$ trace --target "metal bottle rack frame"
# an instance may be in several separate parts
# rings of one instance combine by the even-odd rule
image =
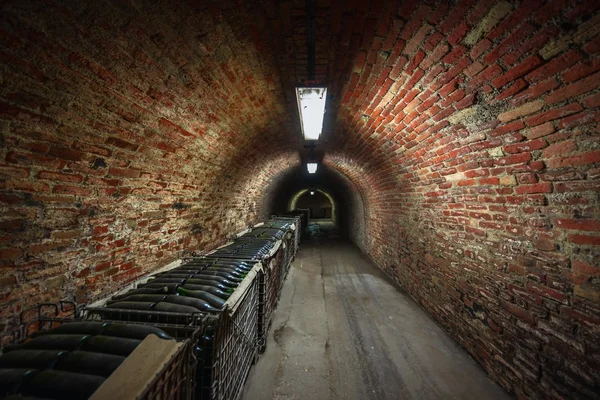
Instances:
[[[163,330],[182,344],[158,374],[147,384],[138,400],[153,400],[157,399],[170,400],[188,400],[194,398],[195,383],[194,378],[198,362],[194,349],[194,345],[202,331],[209,321],[208,316],[200,315],[197,323],[193,326],[189,326],[170,324],[158,321],[152,325]],[[24,329],[26,333],[18,337],[13,335],[12,344],[21,344],[33,336],[48,332],[61,325],[82,320],[139,324],[134,317],[129,320],[127,318],[113,319],[100,318],[105,309],[90,308],[79,311],[76,304],[71,301],[61,301],[57,303],[42,303],[37,306],[37,318],[26,325]]]
[[[222,311],[206,313],[172,313],[168,312],[116,309],[108,307],[83,309],[84,319],[122,321],[157,326],[173,336],[184,330],[189,329],[195,332],[186,348],[187,354],[195,359],[195,368],[172,368],[168,371],[180,371],[186,375],[181,381],[188,382],[195,390],[195,398],[215,400],[235,399],[239,397],[251,366],[255,363],[259,344],[257,339],[258,307],[258,274],[252,276],[232,308],[225,307]],[[211,346],[204,346],[203,338],[211,329],[215,329],[214,340]],[[155,379],[157,390],[147,392],[151,394],[155,393],[159,396],[147,398],[173,398],[160,396],[163,391],[157,391],[161,380]],[[202,356],[196,360],[196,348],[202,348]]]
[[[61,324],[76,320],[109,321],[148,325],[159,328],[183,343],[169,362],[144,390],[141,399],[169,399],[186,400],[190,399],[233,400],[239,398],[251,367],[255,363],[259,350],[264,352],[268,330],[272,321],[284,281],[298,248],[302,228],[300,217],[274,217],[273,221],[295,223],[291,238],[284,238],[279,249],[268,257],[253,258],[228,255],[185,256],[184,261],[217,258],[234,261],[261,262],[263,266],[250,276],[234,304],[218,312],[178,313],[119,309],[107,307],[88,307],[79,311],[73,302],[62,302],[58,305],[52,304],[43,304],[39,307],[37,325],[32,331],[48,331]],[[27,327],[24,332],[16,336],[22,339],[27,336]],[[214,331],[212,343],[207,338]],[[50,309],[50,314],[41,311]]]

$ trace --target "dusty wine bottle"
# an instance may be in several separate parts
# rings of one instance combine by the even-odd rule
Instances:
[[[242,279],[241,279],[230,274],[225,272],[202,270],[192,278],[195,278],[199,276],[215,276],[227,279],[229,281],[237,283],[241,282]]]
[[[61,354],[66,352],[62,350],[39,350],[35,349],[33,350],[22,350],[5,353],[0,357],[0,369],[11,368],[42,369],[51,368],[58,359]]]
[[[44,335],[37,337],[30,341],[22,345],[22,348],[29,349],[58,350],[74,350],[78,348],[82,342],[91,337],[90,335],[72,334],[58,334],[54,335]]]
[[[204,285],[216,288],[216,289],[226,293],[227,294],[231,294],[236,289],[221,284],[217,281],[216,280],[204,279],[191,279],[186,282],[184,286],[186,287],[190,285]],[[176,288],[174,292],[175,294],[176,290]]]
[[[224,292],[212,286],[206,285],[201,285],[187,284],[182,286],[184,289],[189,290],[201,290],[214,295],[222,299],[227,300],[230,296],[232,294]]]
[[[123,302],[146,302],[155,303],[163,300],[166,294],[133,294],[122,299],[112,300],[107,301],[107,305],[110,305],[114,303]]]
[[[120,302],[111,303],[108,308],[128,310],[143,310],[147,311],[152,309],[156,303],[150,302],[125,301],[118,301]]]
[[[210,266],[209,268],[216,268],[232,270],[244,274],[244,276],[248,274],[252,269],[250,268],[240,268],[239,266],[233,265],[229,265],[221,263]]]
[[[111,354],[127,357],[142,341],[135,339],[122,338],[100,335],[87,338],[78,350]]]
[[[216,296],[206,292],[197,290],[188,290],[180,286],[177,291],[178,295],[183,296],[190,297],[203,300],[207,302],[215,308],[219,310],[223,308],[225,304],[224,300]]]
[[[212,266],[208,268],[203,271],[218,272],[223,272],[231,275],[238,279],[243,279],[247,274],[246,272],[242,272],[233,270],[225,267],[212,267]]]
[[[101,333],[106,327],[110,323],[104,322],[68,322],[61,325],[49,331],[43,334],[49,335],[58,334],[75,334],[96,335]]]
[[[157,287],[139,287],[141,288],[131,290],[123,294],[117,295],[112,297],[112,300],[118,300],[132,295],[143,294],[168,294],[168,288],[164,285]]]
[[[137,287],[140,289],[136,289],[134,290],[145,289],[143,290],[152,289],[159,289],[163,291],[166,294],[174,293],[176,289],[180,284],[178,283],[174,284],[170,283],[163,283],[157,282],[159,283],[151,283],[141,284]],[[161,293],[156,293],[158,294],[163,293],[163,292],[159,292]]]
[[[176,304],[164,301],[157,304],[154,309],[156,311],[168,312],[177,313],[182,313],[186,314],[197,313],[199,310],[195,307],[193,307],[188,305]],[[174,295],[169,295],[172,296]]]
[[[149,334],[153,334],[162,339],[168,340],[173,338],[157,327],[135,324],[111,323],[102,333],[102,335],[142,340],[146,338]]]
[[[148,283],[153,283],[153,284],[157,283],[174,284],[181,283],[186,280],[182,278],[178,278],[158,277],[153,277],[146,282]]]
[[[216,312],[220,310],[218,307],[213,306],[213,304],[202,299],[177,295],[170,295],[165,301],[169,303],[190,307],[194,307],[197,311],[210,312]]]
[[[94,375],[63,371],[51,370],[44,370],[36,374],[23,385],[19,390],[23,395],[47,398],[61,399],[66,398],[76,400],[89,398],[105,380],[103,377]]]
[[[74,351],[66,353],[63,358],[62,356],[58,361],[54,367],[54,369],[87,374],[98,375],[106,378],[111,375],[114,371],[125,359],[125,357],[116,355],[84,351]]]
[[[196,277],[188,279],[185,284],[201,284],[201,281],[207,281],[207,280],[211,281],[216,282],[226,287],[232,288],[236,288],[239,284],[236,282],[232,282],[226,279],[220,277],[209,275],[197,275]]]

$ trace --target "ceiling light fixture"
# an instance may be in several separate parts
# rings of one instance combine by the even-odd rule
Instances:
[[[310,162],[308,163],[307,164],[307,169],[310,174],[312,174],[316,173],[318,166],[319,165],[315,162]]]
[[[296,93],[302,132],[303,136],[305,140],[318,140],[322,131],[325,109],[327,87],[296,87]]]

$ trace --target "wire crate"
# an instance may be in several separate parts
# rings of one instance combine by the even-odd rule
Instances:
[[[280,293],[281,269],[279,264],[277,264],[275,256],[265,267],[259,275],[258,284],[259,289],[258,316],[258,323],[257,328],[259,343],[259,352],[263,353],[266,348],[267,334],[274,315],[275,310],[277,306]]]
[[[23,321],[23,312],[21,315],[21,322],[17,328],[4,334],[0,338],[0,353],[4,346],[21,344],[29,338],[37,334],[48,331],[66,322],[75,320],[78,314],[77,305],[71,301],[62,300],[57,303],[42,303],[37,305],[37,315],[31,320]]]
[[[203,325],[200,329],[195,329],[189,328],[185,329],[179,328],[179,336],[185,335],[189,335],[160,373],[155,376],[138,398],[138,400],[192,400],[195,396],[196,383],[195,379],[198,363],[196,351],[196,344],[201,336],[207,325]]]
[[[216,317],[207,314],[199,313],[189,314],[103,308],[85,308],[82,312],[83,319],[89,321],[126,322],[132,324],[149,325],[159,328],[182,344],[170,360],[146,387],[138,399],[143,400],[190,400],[195,398],[198,361],[196,349],[198,342],[209,325],[213,323]]]
[[[201,399],[220,400],[236,400],[240,395],[251,367],[256,362],[258,342],[257,331],[259,296],[259,277],[262,272],[257,270],[258,274],[253,274],[242,289],[239,295],[220,316],[219,320],[212,327],[214,333],[209,329],[199,345],[203,348],[203,358],[199,372],[196,377]]]
[[[301,238],[303,228],[302,219],[300,216],[272,216],[270,220],[277,221],[286,221],[294,223],[296,229],[292,231],[292,238],[291,240],[294,245],[292,261],[295,256],[298,250]]]
[[[178,393],[188,394],[187,384],[195,388],[194,395],[196,399],[233,400],[240,394],[249,371],[257,356],[258,290],[258,277],[261,272],[261,268],[251,271],[227,302],[224,310],[213,313],[174,313],[154,311],[118,309],[110,308],[84,308],[83,313],[85,319],[90,320],[124,321],[155,326],[178,339],[192,339],[183,346],[188,355],[178,352],[173,360],[153,382],[146,391],[147,395],[146,399],[177,399],[181,397],[160,397],[169,395],[168,389],[181,387]],[[178,359],[189,359],[193,357],[194,367],[184,367]],[[198,332],[196,337],[188,334],[189,330]]]
[[[279,299],[289,268],[287,248],[282,248],[278,251],[273,259],[274,265],[275,268],[279,269],[279,276],[278,283],[277,296]]]

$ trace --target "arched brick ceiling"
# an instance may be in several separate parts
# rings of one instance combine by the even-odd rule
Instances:
[[[318,0],[315,19],[315,78],[327,85],[329,97],[323,136],[317,146],[333,187],[346,196],[351,238],[435,317],[495,379],[521,397],[592,397],[599,384],[598,369],[598,231],[599,148],[598,137],[600,22],[597,1],[532,0],[382,1]],[[41,301],[51,301],[76,293],[80,302],[107,292],[177,258],[179,250],[215,247],[230,233],[264,217],[296,175],[306,154],[302,144],[293,87],[307,77],[306,1],[70,1],[56,2],[8,0],[0,4],[0,198],[2,214],[0,253],[4,276],[0,277],[1,332],[18,325],[18,313]]]

